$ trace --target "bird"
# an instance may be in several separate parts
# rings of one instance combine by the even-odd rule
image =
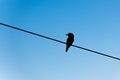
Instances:
[[[73,33],[69,33],[65,35],[69,37],[67,38],[66,43],[66,53],[72,44],[73,44],[74,40],[74,34]]]

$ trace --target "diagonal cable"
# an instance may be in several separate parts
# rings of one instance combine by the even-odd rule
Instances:
[[[12,26],[7,24],[1,23],[0,24],[0,25],[4,25],[3,26],[11,28],[24,32],[34,35],[48,39],[54,41],[64,44],[65,44],[67,43],[53,38],[42,35],[36,33],[26,30]],[[85,50],[91,52],[104,56],[118,60],[120,60],[120,58],[119,58],[106,54],[96,51],[82,47],[75,45],[71,45],[74,47]]]

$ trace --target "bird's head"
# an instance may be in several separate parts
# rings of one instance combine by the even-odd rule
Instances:
[[[69,33],[65,35],[69,37],[74,37],[74,34],[73,33]]]

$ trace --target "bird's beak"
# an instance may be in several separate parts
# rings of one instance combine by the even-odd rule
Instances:
[[[65,35],[68,36],[68,34]]]

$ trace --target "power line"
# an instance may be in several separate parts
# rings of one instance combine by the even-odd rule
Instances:
[[[21,31],[34,35],[48,39],[54,41],[64,44],[65,44],[67,43],[53,38],[42,35],[36,33],[26,30],[12,26],[7,24],[1,23],[0,24],[0,25],[4,25],[3,26],[15,29]],[[91,52],[101,55],[111,58],[118,60],[120,60],[120,58],[115,57],[110,55],[99,52],[89,49],[75,45],[71,45],[74,47],[78,48]]]

